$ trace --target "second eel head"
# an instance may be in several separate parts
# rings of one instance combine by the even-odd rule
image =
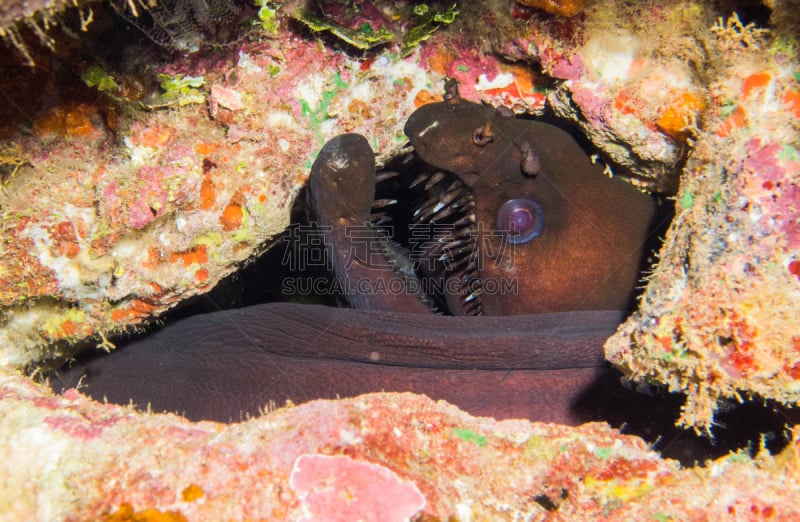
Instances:
[[[654,200],[619,178],[608,178],[568,133],[553,125],[516,117],[506,108],[497,109],[463,100],[451,82],[442,102],[424,105],[411,115],[404,130],[421,161],[433,167],[431,179],[439,170],[454,174],[470,191],[469,233],[474,239],[472,260],[449,278],[460,277],[465,287],[460,296],[450,295],[447,299],[451,313],[469,313],[477,308],[468,300],[480,300],[479,313],[501,315],[595,309],[626,309],[639,278],[643,251],[655,212]],[[427,212],[435,221],[436,212]],[[447,200],[448,189],[440,199]]]

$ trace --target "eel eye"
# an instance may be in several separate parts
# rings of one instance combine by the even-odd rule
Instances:
[[[503,234],[505,240],[513,244],[524,244],[538,237],[542,232],[544,221],[544,213],[542,207],[534,200],[518,198],[506,201],[500,208],[498,212],[498,228]]]

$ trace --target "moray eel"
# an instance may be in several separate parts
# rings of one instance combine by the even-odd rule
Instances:
[[[630,306],[631,292],[638,280],[643,249],[655,212],[653,200],[622,180],[605,176],[600,166],[594,164],[572,137],[557,127],[541,122],[516,118],[505,109],[496,109],[466,101],[458,95],[457,85],[450,83],[444,101],[421,106],[406,122],[405,131],[415,151],[427,164],[455,174],[469,188],[474,197],[481,266],[478,271],[482,280],[518,282],[518,292],[513,298],[498,292],[482,292],[481,307],[484,314],[503,315],[595,309],[625,309]],[[450,299],[451,310],[464,306]]]
[[[193,317],[173,323],[117,351],[64,369],[50,380],[56,391],[75,386],[97,399],[184,414],[192,420],[238,421],[271,405],[379,391],[412,391],[447,400],[473,414],[574,424],[602,418],[597,409],[576,407],[592,383],[614,375],[603,359],[602,345],[620,322],[638,273],[638,260],[654,206],[647,198],[619,180],[604,177],[567,133],[547,124],[511,118],[506,112],[467,102],[451,86],[444,102],[423,106],[409,118],[405,130],[417,154],[428,167],[410,185],[424,187],[425,194],[411,217],[413,224],[440,225],[417,260],[430,262],[426,268],[414,272],[374,220],[376,182],[374,154],[362,135],[340,135],[324,145],[312,167],[309,196],[313,214],[326,236],[336,277],[347,283],[376,282],[401,290],[392,293],[348,294],[350,308],[273,303]],[[438,277],[454,284],[455,291],[443,297],[451,316],[435,315],[417,284],[419,277]],[[514,295],[497,295],[487,290],[487,281],[505,278],[518,280],[520,290]],[[375,256],[353,256],[364,245]],[[366,233],[366,239],[344,231],[354,228]]]

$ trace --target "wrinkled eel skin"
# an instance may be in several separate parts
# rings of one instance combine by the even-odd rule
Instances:
[[[596,412],[575,407],[592,384],[614,374],[604,363],[602,345],[623,318],[621,310],[636,279],[632,266],[636,264],[647,225],[631,224],[637,219],[649,220],[653,208],[636,202],[629,188],[590,172],[594,168],[573,140],[556,128],[514,119],[462,99],[456,95],[441,103],[421,107],[409,120],[405,130],[420,155],[431,164],[454,172],[476,191],[479,218],[491,226],[501,201],[511,198],[537,198],[547,217],[540,237],[533,241],[533,251],[513,263],[501,263],[490,276],[518,276],[524,286],[511,303],[490,303],[490,313],[499,316],[445,317],[430,314],[412,292],[397,296],[352,296],[350,309],[275,303],[193,317],[173,323],[115,352],[75,365],[52,376],[51,384],[56,391],[76,386],[97,399],[184,414],[192,420],[208,419],[229,422],[257,414],[271,404],[350,396],[373,391],[412,391],[447,400],[474,414],[574,424],[600,418]],[[330,226],[336,275],[341,278],[402,278],[407,276],[357,262],[345,266],[350,241],[341,231],[344,225],[364,225],[374,196],[374,157],[364,137],[346,134],[326,143],[312,168],[310,198],[319,224]]]
[[[593,311],[502,317],[456,317],[361,310],[283,303],[271,303],[192,317],[178,321],[126,347],[65,371],[50,381],[57,390],[73,386],[85,375],[83,391],[98,399],[126,405],[131,399],[142,408],[183,413],[191,420],[237,421],[248,415],[257,415],[271,403],[282,406],[288,398],[296,403],[319,398],[347,397],[374,391],[413,391],[449,401],[476,415],[531,419],[572,424],[587,420],[583,412],[574,412],[571,406],[583,390],[609,369],[603,367],[602,344],[621,320],[620,313]]]

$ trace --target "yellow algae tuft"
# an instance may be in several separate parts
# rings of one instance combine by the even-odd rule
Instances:
[[[113,513],[104,515],[100,520],[104,522],[187,522],[187,518],[179,511],[167,511],[163,512],[153,508],[146,509],[141,511],[134,511],[133,506],[128,503],[122,503],[118,510]]]
[[[54,314],[45,321],[43,327],[44,331],[53,339],[60,339],[73,336],[78,330],[83,330],[82,326],[87,321],[85,311],[74,308],[69,308],[62,314]]]
[[[540,9],[552,14],[570,17],[575,15],[581,12],[586,4],[586,0],[517,0],[519,4]]]
[[[188,486],[181,491],[181,496],[184,501],[188,502],[192,502],[201,498],[205,496],[205,492],[201,487],[193,483]]]

